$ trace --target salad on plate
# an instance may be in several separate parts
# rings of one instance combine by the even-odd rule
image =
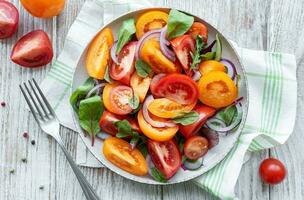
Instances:
[[[175,175],[180,168],[184,170],[196,170],[203,166],[204,157],[208,151],[219,143],[219,135],[224,136],[233,132],[238,126],[242,119],[242,97],[239,97],[238,88],[239,76],[233,63],[229,60],[222,57],[222,50],[221,37],[217,34],[214,41],[208,41],[208,29],[203,23],[195,21],[194,17],[174,9],[167,12],[158,10],[148,11],[142,14],[137,18],[130,18],[122,21],[118,33],[113,33],[112,28],[106,27],[98,33],[89,46],[86,54],[85,65],[89,77],[84,84],[77,88],[70,97],[70,102],[79,119],[80,126],[91,139],[93,147],[95,140],[103,140],[102,153],[108,161],[125,171],[138,176],[150,176],[157,181],[165,182]]]

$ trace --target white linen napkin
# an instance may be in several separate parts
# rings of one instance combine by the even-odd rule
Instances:
[[[259,51],[242,48],[235,45],[238,52],[244,65],[249,85],[249,109],[247,119],[244,130],[236,145],[223,161],[210,171],[200,177],[193,180],[193,182],[216,196],[223,199],[236,199],[234,192],[234,188],[244,160],[246,152],[253,152],[276,146],[284,143],[292,133],[295,121],[296,113],[297,90],[296,71],[296,63],[294,55],[263,51]],[[89,42],[100,29],[104,23],[108,22],[115,17],[128,11],[144,7],[151,7],[152,5],[146,0],[139,1],[133,0],[88,0],[84,5],[75,21],[71,27],[67,35],[63,51],[52,66],[50,71],[41,85],[43,90],[54,109],[62,125],[76,131],[69,103],[69,99],[73,72],[82,53]],[[101,163],[94,158],[87,150],[79,136],[78,139],[76,162],[80,165],[90,167],[102,167]]]

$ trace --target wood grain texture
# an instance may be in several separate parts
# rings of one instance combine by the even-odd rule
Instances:
[[[152,2],[156,5],[179,8],[200,16],[213,24],[229,38],[235,41],[241,46],[251,48],[285,52],[295,54],[298,62],[298,112],[294,133],[286,144],[272,150],[253,155],[250,161],[242,169],[236,189],[239,199],[246,200],[275,199],[273,200],[303,199],[304,193],[304,163],[303,150],[304,114],[304,83],[302,78],[304,74],[304,39],[304,2],[300,0],[289,1],[283,0],[258,0],[254,1],[242,0],[163,0]],[[49,34],[53,42],[54,51],[57,56],[63,47],[64,40],[69,28],[79,12],[85,0],[71,0],[67,1],[65,10],[60,16],[46,20],[34,18],[24,11],[18,0],[11,0],[20,11],[20,26],[17,34],[11,38],[0,42],[0,101],[6,101],[8,105],[0,110],[0,200],[7,200],[67,200],[71,199],[78,200],[84,199],[81,189],[63,154],[54,141],[43,134],[35,123],[32,116],[25,109],[25,103],[18,89],[18,84],[32,77],[42,80],[50,66],[34,70],[21,68],[11,63],[9,57],[12,46],[23,34],[35,29],[43,29]],[[112,200],[125,199],[140,200],[144,199],[151,200],[166,199],[188,200],[216,199],[190,182],[166,187],[150,186],[129,181],[105,169],[80,168],[103,199]],[[277,157],[285,163],[289,172],[287,180],[279,186],[270,187],[261,183],[257,176],[257,171],[260,161],[269,156]],[[75,133],[63,127],[61,133],[66,145],[75,158],[77,138]],[[26,140],[21,136],[24,131],[29,132],[30,139]],[[29,143],[32,139],[36,140],[36,146]],[[22,162],[23,157],[27,159],[27,163]],[[14,168],[14,174],[9,172]],[[44,186],[43,190],[38,188]]]

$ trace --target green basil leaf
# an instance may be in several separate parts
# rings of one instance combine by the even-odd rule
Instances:
[[[157,181],[164,183],[168,182],[167,181],[165,177],[162,172],[155,167],[154,166],[151,170],[151,174],[153,178]]]
[[[204,44],[202,37],[203,36],[197,35],[196,40],[196,49],[194,53],[190,52],[192,58],[192,62],[190,66],[190,69],[192,69],[196,68],[197,64],[199,64],[201,62],[201,58],[200,53],[204,46],[205,46],[205,42]]]
[[[100,97],[98,96],[93,96],[93,97],[83,100],[80,102],[79,111],[79,116],[80,126],[88,133],[93,137],[100,132],[99,121],[99,120],[103,113],[104,109],[104,107]]]
[[[199,114],[197,112],[193,111],[190,111],[192,112],[187,113],[182,116],[181,116],[174,118],[173,119],[174,122],[179,123],[185,126],[188,125],[195,123],[199,118]]]
[[[124,21],[123,21],[122,25],[119,30],[118,35],[118,41],[116,50],[116,54],[120,54],[119,53],[127,42],[130,41],[133,35],[136,31],[135,24],[135,22],[133,18],[131,18]]]
[[[168,24],[167,33],[168,39],[170,40],[177,37],[182,35],[186,33],[191,27],[194,21],[194,17],[192,16],[187,15],[177,10],[173,9],[172,8],[169,14]]]
[[[129,106],[133,109],[137,109],[139,107],[140,103],[138,95],[137,96],[134,92],[134,96],[133,94],[132,98],[129,99]]]
[[[213,58],[217,61],[220,61],[222,54],[222,44],[218,34],[216,34],[216,47],[215,58]]]
[[[142,143],[138,145],[137,146],[137,147],[144,157],[146,157],[148,154],[147,144],[146,143]]]
[[[236,86],[238,87],[240,83],[241,79],[241,75],[239,74],[237,74],[236,77]]]
[[[122,120],[120,121],[114,122],[114,124],[120,134],[121,133],[131,135],[132,133],[132,129],[130,123],[126,120]]]
[[[85,97],[90,90],[94,87],[94,82],[93,78],[88,78],[83,85],[80,86],[74,91],[70,97],[70,103],[75,111],[76,112],[78,113],[78,109],[79,110],[77,106],[77,102]]]
[[[136,71],[138,75],[139,76],[143,78],[145,78],[150,74],[152,70],[150,66],[145,62],[144,61],[139,59],[139,60],[136,61],[135,65]]]
[[[203,61],[212,60],[215,58],[215,54],[217,53],[213,52],[208,52],[206,53],[201,55],[201,58]]]
[[[118,132],[115,136],[118,138],[126,138],[130,136],[128,133],[122,133]]]
[[[130,139],[130,144],[135,145],[139,142],[140,138],[138,137],[132,137],[131,141]]]
[[[182,163],[184,163],[187,159],[185,155],[182,155]]]
[[[235,105],[232,105],[218,112],[215,117],[221,120],[228,126],[233,122],[233,120],[237,114],[237,109]],[[216,124],[215,124],[213,125],[218,125]]]
[[[114,82],[110,76],[109,73],[109,67],[108,65],[105,71],[104,79],[109,83],[113,83]]]

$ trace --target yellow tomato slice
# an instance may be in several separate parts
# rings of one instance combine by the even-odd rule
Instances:
[[[130,84],[134,91],[138,96],[141,103],[143,102],[149,89],[150,84],[151,82],[151,78],[149,77],[143,78],[137,75],[136,71],[132,76],[130,82]]]
[[[139,150],[135,148],[133,150],[130,146],[129,143],[121,139],[114,137],[110,137],[104,141],[103,148],[103,153],[107,160],[108,160],[115,165],[120,168],[130,173],[135,175],[142,176],[146,175],[148,171],[148,169],[145,158],[143,156]]]
[[[167,24],[168,18],[168,14],[164,12],[160,11],[150,11],[141,15],[138,19],[136,23],[136,35],[138,39],[142,37],[146,32],[156,29],[159,29],[163,27]]]
[[[226,67],[221,63],[217,61],[213,60],[209,60],[207,61],[203,61],[199,66],[199,70],[202,75],[204,75],[210,72],[215,71],[221,71],[226,73],[227,71]]]
[[[88,49],[86,56],[86,68],[89,75],[91,77],[101,80],[104,78],[105,71],[109,61],[110,57],[110,49],[114,42],[114,38],[111,29],[107,28],[105,28],[97,35],[91,43]]]
[[[215,72],[210,72],[205,75],[202,76],[198,83],[200,96],[199,97],[200,101],[205,104],[212,107],[216,108],[220,108],[225,107],[233,103],[233,101],[237,98],[238,94],[238,90],[235,84],[231,78],[225,73],[224,72],[214,71]]]
[[[152,101],[148,107],[149,112],[150,112],[158,117],[165,118],[174,118],[182,115],[189,112],[195,107],[196,103],[191,104],[187,105],[180,104],[165,98],[158,98],[160,99],[155,99]]]
[[[138,119],[139,126],[143,133],[145,135],[149,138],[153,140],[162,142],[164,141],[168,141],[174,137],[178,130],[178,126],[163,128],[157,128],[153,127],[148,123],[145,120],[143,116],[142,110],[140,110],[137,117]]]
[[[181,71],[181,67],[178,65],[172,62],[164,56],[160,49],[160,45],[158,40],[152,39],[150,39],[144,43],[140,53],[141,53],[141,58],[147,63],[151,66],[152,70],[156,73],[168,73],[166,74],[173,73],[177,73]]]

